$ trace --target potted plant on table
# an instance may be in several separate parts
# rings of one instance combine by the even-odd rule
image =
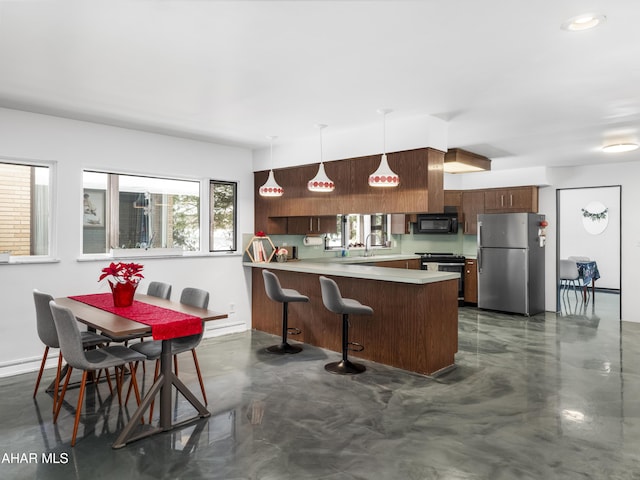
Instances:
[[[119,307],[126,307],[132,305],[135,292],[140,281],[144,276],[142,275],[143,265],[135,263],[112,262],[108,267],[103,268],[98,281],[107,279],[113,295],[114,302],[114,306]]]

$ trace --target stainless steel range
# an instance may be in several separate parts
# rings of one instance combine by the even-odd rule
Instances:
[[[461,255],[457,255],[452,253],[440,253],[416,252],[416,254],[421,256],[421,270],[433,270],[459,273],[460,277],[458,281],[458,302],[459,306],[464,306],[464,277],[465,257]]]

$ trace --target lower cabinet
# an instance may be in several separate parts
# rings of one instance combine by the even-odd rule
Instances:
[[[384,261],[375,262],[374,265],[380,267],[396,268],[413,269],[419,270],[421,267],[421,260],[419,259],[398,260]]]
[[[477,304],[478,300],[478,291],[477,268],[477,259],[465,259],[464,278],[464,299],[465,303]]]

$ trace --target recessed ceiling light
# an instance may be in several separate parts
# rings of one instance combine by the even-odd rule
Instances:
[[[562,23],[561,28],[568,31],[581,31],[590,29],[602,24],[606,21],[606,16],[601,14],[589,13],[587,14],[583,14],[569,19]]]
[[[640,145],[633,143],[615,143],[617,144],[612,144],[602,147],[602,150],[607,153],[619,153],[632,151],[638,149]]]

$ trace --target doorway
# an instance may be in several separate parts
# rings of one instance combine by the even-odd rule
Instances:
[[[585,299],[582,290],[576,300],[584,303],[580,306],[585,307],[591,302],[590,309],[597,308],[597,292],[604,293],[602,306],[615,309],[619,320],[621,317],[621,185],[559,189],[556,191],[557,219],[556,283],[557,287],[557,311],[561,312],[571,297],[564,297],[560,287],[560,260],[572,257],[584,257],[596,263],[599,278],[595,282],[595,292]],[[587,291],[592,291],[591,285]]]

